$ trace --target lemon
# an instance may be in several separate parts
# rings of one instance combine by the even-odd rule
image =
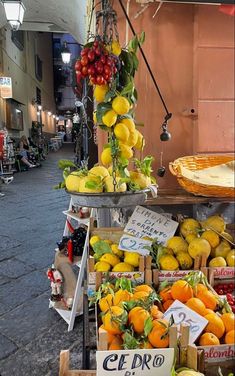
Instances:
[[[216,257],[212,259],[211,259],[209,263],[209,267],[225,267],[227,264],[224,258],[222,257]]]
[[[111,245],[112,252],[120,258],[123,257],[124,253],[123,251],[118,248],[118,244],[115,244],[115,243]]]
[[[109,110],[102,116],[102,120],[103,124],[107,126],[107,127],[111,127],[116,123],[117,119],[117,113],[113,110]]]
[[[178,254],[177,252],[176,258],[179,263],[180,267],[180,269],[184,270],[188,270],[192,267],[193,263],[193,260],[189,254],[185,252],[179,252]]]
[[[116,124],[114,129],[114,133],[117,139],[123,142],[126,142],[128,140],[130,133],[128,128],[125,124],[121,123],[117,123],[119,124]]]
[[[108,239],[105,239],[104,242],[110,245],[112,244],[112,241]]]
[[[101,238],[97,235],[95,235],[90,238],[90,242],[89,242],[92,247],[93,247],[94,244],[101,240]]]
[[[124,258],[124,262],[131,265],[135,267],[138,267],[139,265],[140,256],[139,254],[135,252],[131,252],[125,251],[124,256],[125,254]]]
[[[229,243],[225,240],[222,240],[220,244],[216,247],[212,254],[213,255],[216,257],[221,257],[219,256],[226,258],[231,249],[231,247]]]
[[[65,180],[65,184],[68,191],[70,191],[79,192],[79,188],[82,177],[76,175],[70,174]]]
[[[114,192],[113,176],[109,176],[107,177],[106,177],[104,181],[105,187],[105,191],[108,192]],[[117,183],[115,187],[115,191],[118,192],[125,192],[127,189],[126,183],[124,182],[120,184],[121,177],[116,177],[116,183]]]
[[[110,175],[109,174],[109,173],[107,169],[103,166],[94,166],[94,167],[90,169],[88,175],[100,176],[100,177],[104,178]]]
[[[206,220],[201,222],[203,228],[207,229],[211,229],[216,231],[220,233],[224,232],[225,230],[226,225],[223,218],[217,215],[213,216],[211,216],[206,219]]]
[[[99,102],[103,102],[105,98],[105,96],[109,89],[108,85],[96,85],[94,91],[94,96],[96,101]]]
[[[227,263],[229,267],[235,267],[235,250],[233,250],[235,249],[231,250],[228,254],[226,258]]]
[[[130,134],[128,140],[126,142],[127,145],[131,147],[135,146],[138,141],[138,135],[137,130],[133,130],[135,131],[129,131]]]
[[[207,257],[210,255],[211,249],[210,243],[205,239],[199,238],[195,238],[197,239],[192,240],[189,245],[188,248],[188,252],[190,256],[194,259],[198,256],[200,256],[204,255]]]
[[[145,145],[145,141],[143,136],[137,129],[136,132],[138,136],[138,138],[136,144],[134,145],[137,150],[141,150],[143,149]]]
[[[112,160],[111,149],[112,148],[108,147],[104,149],[103,150],[100,157],[101,159],[102,164],[107,166],[107,165],[111,164]]]
[[[130,105],[128,99],[123,96],[118,96],[114,98],[112,102],[112,107],[115,112],[119,115],[123,115],[129,112],[130,108]]]
[[[179,264],[177,260],[174,256],[165,254],[167,255],[160,256],[159,263],[162,270],[171,270],[169,271],[177,270],[179,268]]]
[[[100,193],[103,191],[103,187],[101,182],[101,178],[96,176],[88,176],[81,178],[81,179],[79,187],[79,191],[83,193]]]
[[[188,250],[188,243],[183,239],[179,236],[172,236],[167,242],[167,247],[173,250],[174,253],[176,254],[180,252],[187,252]]]
[[[151,178],[147,176],[140,172],[134,171],[130,171],[130,177],[132,182],[136,184],[141,188],[139,189],[144,189],[151,185]]]
[[[132,158],[133,157],[133,153],[132,149],[128,146],[122,143],[119,144],[119,145],[121,153],[121,157],[128,159]]]
[[[188,244],[193,240],[198,237],[197,234],[193,233],[192,234],[188,234],[185,238],[185,240],[186,240]]]
[[[202,233],[201,238],[206,239],[210,244],[212,248],[214,248],[218,246],[220,242],[220,239],[218,235],[212,230],[207,230]]]
[[[117,264],[121,262],[120,261],[119,257],[113,254],[109,253],[105,253],[100,259],[100,261],[103,261],[109,264],[113,267]]]
[[[180,233],[185,237],[190,234],[197,234],[198,230],[200,229],[200,225],[199,222],[192,218],[186,218],[180,225]]]
[[[116,40],[115,39],[112,43],[111,48],[112,53],[117,56],[119,56],[121,53],[121,47],[118,41]]]
[[[110,270],[111,269],[111,265],[109,263],[101,261],[100,261],[96,263],[94,267],[95,271],[104,272],[106,272]]]
[[[128,128],[128,129],[130,132],[134,132],[135,130],[135,124],[132,118],[125,118],[120,121],[125,124]]]
[[[97,115],[95,110],[93,113],[93,120],[94,124],[97,124],[98,120],[97,119]]]
[[[225,239],[230,241],[233,242],[233,237],[230,233],[224,232],[222,232],[221,235],[224,236]]]
[[[121,262],[117,264],[113,267],[112,271],[115,272],[130,272],[134,271],[134,267],[132,265],[128,264],[125,262]]]

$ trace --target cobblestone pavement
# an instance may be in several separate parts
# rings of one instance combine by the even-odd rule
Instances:
[[[6,197],[0,198],[0,376],[51,376],[58,375],[58,358],[60,350],[70,348],[72,352],[72,359],[71,366],[81,369],[82,349],[82,323],[81,318],[76,318],[75,329],[71,332],[67,333],[67,325],[54,310],[48,310],[50,291],[50,284],[46,274],[47,267],[53,262],[56,242],[60,240],[63,232],[65,218],[62,211],[67,209],[69,201],[67,194],[61,190],[53,190],[53,186],[61,180],[61,172],[57,167],[57,161],[62,158],[72,158],[72,147],[67,143],[59,152],[49,154],[47,160],[43,162],[42,167],[25,172],[15,174],[14,182],[8,186],[2,184],[1,188]]]

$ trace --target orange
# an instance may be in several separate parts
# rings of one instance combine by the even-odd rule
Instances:
[[[154,306],[151,306],[150,311],[150,315],[151,315],[153,319],[156,319],[160,317],[158,317],[159,315],[159,310],[157,306],[156,305],[152,305]]]
[[[145,341],[140,345],[140,349],[153,349],[153,347],[149,341]]]
[[[206,286],[200,283],[196,285],[195,288],[194,287],[196,298],[199,293],[200,293],[208,290]]]
[[[168,323],[166,320],[162,319],[163,320],[154,320],[152,329],[148,336],[148,339],[152,346],[156,348],[165,348],[169,346],[169,338],[168,327]]]
[[[148,292],[142,291],[138,291],[134,293],[131,299],[132,300],[136,301],[137,300],[146,300],[144,299],[148,298],[149,294]]]
[[[122,339],[118,336],[115,336],[111,342],[108,347],[108,350],[123,350],[123,346],[122,348],[123,343]]]
[[[228,332],[227,333],[225,337],[225,343],[228,344],[234,344],[235,342],[235,330],[232,330]]]
[[[113,304],[113,295],[111,294],[107,294],[107,295],[99,300],[99,305],[100,309],[102,312],[106,312]]]
[[[234,329],[235,327],[235,317],[234,313],[224,313],[221,317],[222,320],[224,324],[226,333]]]
[[[203,291],[198,294],[197,297],[198,298],[205,304],[206,308],[208,308],[214,311],[216,308],[217,304],[217,300],[215,296],[212,292],[207,290],[208,291]]]
[[[128,315],[129,321],[130,325],[131,324],[133,328],[136,333],[140,334],[144,332],[144,328],[145,322],[150,316],[149,312],[143,308],[139,307],[134,307],[129,313],[129,317]],[[137,309],[138,308],[140,309]]]
[[[104,329],[108,332],[115,335],[118,334],[122,334],[121,325],[126,323],[127,321],[127,315],[123,308],[122,308],[118,306],[112,306],[109,310],[103,317],[103,319]]]
[[[213,313],[214,313],[214,311],[210,309],[206,308],[205,311],[204,316],[210,313],[210,314]]]
[[[187,302],[189,299],[193,297],[193,290],[191,286],[189,285],[187,281],[181,280],[177,280],[179,281],[174,282],[171,288],[171,294],[173,299],[181,301],[183,303]]]
[[[199,345],[201,346],[220,345],[220,341],[219,341],[218,337],[217,337],[212,333],[205,333],[200,337],[199,341]]]
[[[222,320],[217,314],[213,313],[212,314],[208,314],[204,316],[208,321],[208,323],[205,329],[205,332],[209,333],[213,333],[214,335],[220,339],[223,335],[225,331],[225,327],[223,322]]]
[[[136,286],[134,290],[136,292],[140,291],[144,291],[150,294],[153,290],[150,286],[144,284],[142,285]]]
[[[121,303],[126,301],[130,301],[132,294],[126,290],[117,290],[119,291],[115,292],[113,299],[113,304],[114,306],[118,306]]]
[[[167,287],[162,290],[161,290],[159,294],[163,302],[168,301],[166,300],[171,300],[172,298],[171,291],[171,287],[169,286]]]
[[[186,306],[199,314],[199,315],[204,316],[206,313],[206,308],[204,303],[198,298],[191,298],[187,301]]]
[[[163,307],[165,311],[174,303],[174,300],[170,299],[168,300],[167,300],[163,303]]]
[[[106,331],[107,335],[107,339],[108,345],[112,342],[115,337],[114,335]],[[100,327],[101,328],[105,330],[103,323]]]

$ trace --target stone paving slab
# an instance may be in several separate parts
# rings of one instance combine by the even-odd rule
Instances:
[[[16,257],[16,258],[21,261],[25,263],[24,264],[34,268],[37,269],[44,269],[45,271],[44,278],[48,278],[46,276],[46,272],[47,268],[51,265],[55,252],[53,248],[53,244],[44,244],[37,248],[32,247],[30,250],[30,256],[24,252],[25,253],[19,253]],[[56,246],[56,244],[54,244],[54,249]],[[49,280],[48,282],[48,287],[49,285]],[[42,258],[42,254],[43,252],[43,256]]]
[[[33,271],[33,268],[30,266],[20,261],[15,258],[12,258],[1,262],[0,265],[0,275],[5,277],[9,277],[11,279],[17,278]]]
[[[18,349],[16,345],[6,337],[4,335],[0,334],[0,359],[3,359],[7,357],[13,353]]]

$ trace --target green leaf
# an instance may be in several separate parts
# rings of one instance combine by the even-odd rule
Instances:
[[[63,178],[65,179],[69,176],[71,171],[70,168],[71,167],[66,167],[63,171]]]
[[[135,71],[137,70],[139,65],[139,61],[136,55],[137,54],[132,53],[133,63],[133,67]]]
[[[89,189],[98,189],[100,187],[100,183],[95,182],[97,181],[89,180],[91,181],[87,181],[85,184],[85,187]]]
[[[52,188],[54,189],[64,189],[66,186],[64,181],[62,182],[61,182],[57,185]]]
[[[92,247],[95,253],[94,257],[97,259],[99,259],[103,254],[108,253],[112,253],[111,247],[105,241],[101,240],[97,242]]]
[[[58,165],[59,169],[64,170],[65,168],[72,167],[77,168],[77,167],[73,162],[69,160],[61,159],[60,161],[59,159]]]
[[[112,90],[110,90],[106,93],[105,97],[104,102],[109,102],[110,100],[116,96],[116,91]]]
[[[151,317],[149,317],[145,320],[144,325],[144,332],[145,336],[148,336],[151,331],[153,327],[153,325],[152,321],[153,321]]]
[[[111,129],[103,124],[99,124],[98,126],[103,130],[109,132],[110,130]]]
[[[130,81],[124,88],[121,92],[121,94],[122,96],[133,92],[134,85],[133,80],[130,80]]]
[[[102,118],[105,113],[112,108],[112,105],[110,103],[106,103],[102,102],[97,105],[96,111],[96,115],[98,123],[102,123]]]
[[[129,42],[128,47],[128,51],[131,52],[129,51],[133,52],[136,52],[138,47],[138,38],[136,34]]]
[[[145,39],[145,33],[143,30],[138,38],[139,44],[142,45],[144,43]]]
[[[123,340],[123,345],[124,349],[135,349],[139,348],[140,342],[131,334],[127,331],[124,333]]]

